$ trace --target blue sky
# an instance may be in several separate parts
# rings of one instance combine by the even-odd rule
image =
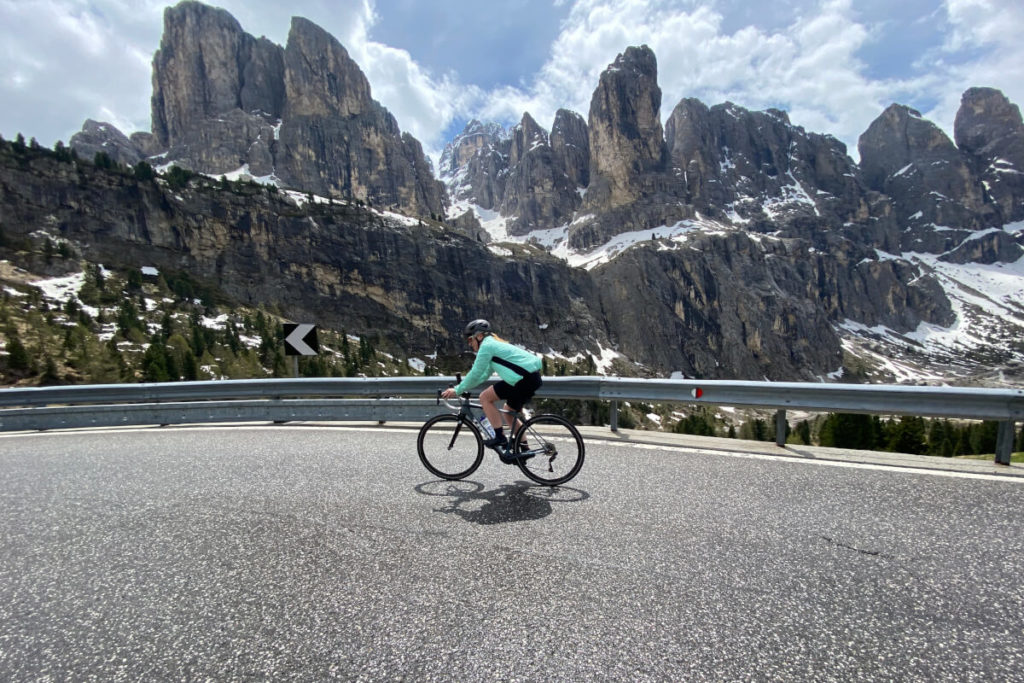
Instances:
[[[401,128],[417,137],[435,160],[446,141],[471,118],[514,124],[526,110],[543,126],[549,128],[559,107],[586,114],[601,71],[629,45],[649,44],[658,58],[663,121],[682,97],[696,97],[710,105],[728,100],[750,109],[781,108],[808,131],[832,134],[844,142],[855,159],[858,135],[893,101],[913,106],[950,133],[963,90],[974,85],[1000,88],[1016,104],[1024,102],[1024,4],[1019,0],[722,0],[380,0],[276,0],[224,0],[212,3],[231,12],[247,32],[285,44],[292,14],[306,17],[335,35],[367,75],[375,97],[394,114]],[[173,3],[150,0],[0,0],[0,134],[11,139],[18,131],[48,146],[71,137],[87,118],[111,122],[125,132],[150,129],[151,60],[161,38],[163,9]]]

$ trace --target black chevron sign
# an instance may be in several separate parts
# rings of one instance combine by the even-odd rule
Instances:
[[[285,347],[285,354],[289,356],[313,356],[318,354],[318,346],[316,326],[312,324],[304,324],[284,323],[283,327]]]

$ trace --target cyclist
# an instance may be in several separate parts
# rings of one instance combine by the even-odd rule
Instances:
[[[497,373],[501,381],[487,388],[478,396],[485,415],[495,430],[495,437],[485,440],[485,445],[497,450],[503,462],[510,463],[515,461],[515,457],[509,451],[508,439],[503,431],[507,420],[511,435],[515,433],[516,425],[512,423],[512,417],[500,412],[496,405],[496,401],[503,400],[511,408],[518,412],[542,385],[541,373],[542,361],[539,357],[498,337],[492,332],[490,323],[483,319],[476,319],[466,325],[464,334],[471,349],[477,355],[473,365],[461,383],[442,392],[445,398],[453,398],[473,388],[488,379],[492,373]]]

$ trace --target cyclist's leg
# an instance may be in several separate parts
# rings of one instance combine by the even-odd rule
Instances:
[[[500,399],[495,389],[495,386],[490,386],[479,394],[479,400],[484,413],[488,420],[495,429],[504,425],[504,417],[498,408],[496,404]]]
[[[479,396],[479,400],[484,413],[490,423],[495,430],[497,436],[499,434],[507,439],[505,432],[501,431],[506,423],[507,416],[502,413],[497,407],[496,402],[501,400],[495,388],[497,385],[486,388]],[[514,431],[510,431],[508,435],[514,435]]]
[[[515,411],[511,414],[505,412],[505,418],[510,427],[509,440],[514,445],[517,435],[522,424],[519,420],[525,404],[531,399],[542,383],[540,373],[535,373],[524,377],[514,385],[503,384],[504,386],[495,385],[497,395],[506,400],[506,410]],[[529,450],[528,442],[522,441],[520,445],[520,450]]]

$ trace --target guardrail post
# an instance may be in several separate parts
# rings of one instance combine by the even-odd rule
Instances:
[[[775,416],[776,445],[782,447],[786,445],[787,428],[786,411],[783,409],[778,409]]]
[[[997,439],[995,458],[995,463],[1002,465],[1010,465],[1015,432],[1013,421],[1001,421],[998,426]]]
[[[611,431],[616,432],[618,431],[618,402],[613,399],[610,403],[610,419]]]

